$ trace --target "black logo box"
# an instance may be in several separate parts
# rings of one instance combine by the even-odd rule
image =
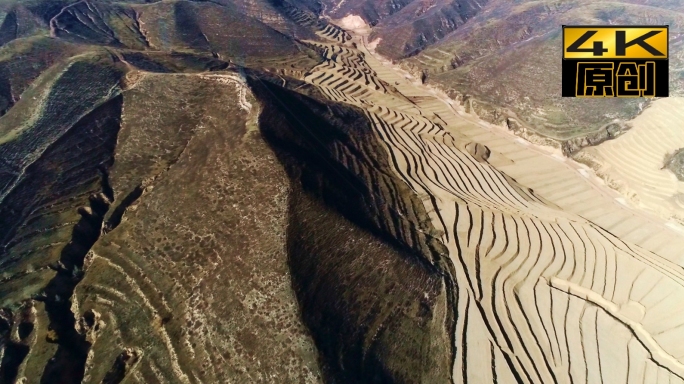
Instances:
[[[655,81],[656,97],[669,97],[669,61],[666,59],[658,59],[636,60],[632,59],[618,60],[594,59],[563,59],[562,66],[562,97],[576,97],[576,86],[578,63],[592,62],[595,63],[613,63],[615,70],[613,73],[613,85],[617,84],[617,69],[620,63],[629,63],[644,64],[647,62],[655,62]]]

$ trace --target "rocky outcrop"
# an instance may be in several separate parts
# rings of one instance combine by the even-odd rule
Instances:
[[[561,146],[564,154],[569,157],[575,154],[585,147],[598,145],[607,140],[614,139],[621,135],[632,127],[627,123],[612,123],[600,128],[597,132],[563,141]]]
[[[0,353],[2,357],[0,363],[0,381],[8,383],[16,382],[19,370],[30,349],[33,340],[36,337],[34,331],[36,320],[36,312],[33,301],[28,300],[21,303],[21,304],[15,312],[6,308],[0,310]]]
[[[141,349],[125,348],[116,359],[111,369],[107,373],[102,381],[103,384],[117,384],[123,381],[123,379],[127,376],[144,355]]]
[[[571,157],[585,147],[598,145],[607,140],[615,139],[627,131],[631,128],[630,124],[622,121],[609,123],[603,126],[598,130],[592,133],[583,135],[565,140],[558,140],[554,138],[546,137],[524,122],[514,113],[509,109],[502,107],[480,100],[469,94],[463,94],[449,87],[446,93],[453,99],[457,101],[464,107],[464,111],[478,116],[478,118],[493,124],[506,126],[511,131],[521,137],[539,144],[560,148],[565,156]]]
[[[677,150],[673,153],[667,156],[664,162],[663,168],[670,169],[680,181],[684,181],[684,148]]]

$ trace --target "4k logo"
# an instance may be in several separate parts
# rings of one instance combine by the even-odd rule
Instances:
[[[666,97],[668,93],[669,72],[668,65],[668,26],[563,26],[563,97]]]

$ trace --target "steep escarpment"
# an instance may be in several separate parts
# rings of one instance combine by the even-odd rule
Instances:
[[[319,100],[295,93],[254,77],[250,82],[265,106],[260,121],[261,130],[276,151],[293,181],[288,238],[289,261],[295,287],[305,319],[333,377],[343,382],[447,382],[451,374],[453,316],[447,309],[457,288],[448,269],[443,269],[444,248],[421,203],[390,170],[387,154],[370,129],[370,122],[360,110],[321,99],[321,95],[310,86],[297,86],[300,92],[311,94]],[[307,114],[295,114],[291,111],[307,111]]]
[[[361,110],[338,103],[330,103],[317,88],[298,82],[291,82],[289,86],[298,88],[298,93],[294,93],[267,80],[255,76],[249,78],[252,87],[266,106],[260,118],[261,129],[269,140],[290,149],[290,156],[297,156],[301,166],[313,169],[301,175],[303,184],[315,190],[330,204],[346,212],[350,218],[361,222],[368,228],[376,228],[423,255],[425,262],[435,263],[439,253],[444,251],[436,240],[440,235],[429,223],[429,217],[423,210],[422,204],[408,192],[407,186],[390,173],[387,157],[381,145],[377,142],[368,120]],[[310,163],[327,165],[331,169],[325,171],[312,167]],[[326,176],[330,172],[341,175],[338,180]],[[308,114],[296,114],[291,111],[308,110]]]
[[[583,148],[598,145],[608,140],[611,140],[616,138],[628,131],[632,127],[627,123],[611,123],[604,126],[600,127],[598,131],[563,141],[561,147],[565,156],[569,157],[577,153]]]
[[[383,242],[325,206],[304,191],[296,191],[291,198],[291,213],[288,247],[291,268],[304,319],[312,331],[318,347],[329,367],[329,376],[341,382],[420,382],[443,383],[450,382],[452,343],[449,332],[452,321],[448,307],[448,290],[441,274],[419,262],[416,254]]]
[[[0,339],[3,346],[3,356],[0,365],[0,377],[3,382],[13,382],[16,380],[19,368],[30,349],[30,344],[35,340],[35,334],[34,330],[37,324],[36,311],[31,302],[27,302],[13,312],[12,310],[5,309],[0,312]]]

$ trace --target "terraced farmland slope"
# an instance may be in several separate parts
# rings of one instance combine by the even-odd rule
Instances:
[[[678,315],[684,292],[684,274],[681,267],[684,238],[657,219],[621,204],[612,191],[590,177],[586,170],[568,163],[562,156],[531,147],[528,143],[464,115],[437,93],[418,86],[377,60],[364,46],[364,37],[357,37],[347,44],[320,44],[328,60],[307,73],[304,80],[319,87],[330,99],[361,107],[372,122],[377,136],[387,149],[395,173],[420,197],[449,252],[445,273],[453,274],[455,298],[452,304],[456,320],[452,379],[456,382],[611,382],[684,382],[684,318]]]
[[[0,383],[146,383],[257,382],[261,383],[668,382],[682,382],[684,328],[678,310],[684,292],[681,255],[684,239],[677,226],[637,209],[584,167],[566,159],[556,150],[534,146],[505,130],[480,121],[438,91],[432,90],[375,54],[369,41],[317,17],[313,1],[306,10],[286,1],[248,0],[130,2],[30,0],[18,5],[8,0],[6,21],[0,26],[0,239]],[[456,28],[484,1],[439,1],[437,8],[416,0],[398,17],[425,10],[428,28],[463,5]],[[393,1],[380,3],[387,13],[399,6]],[[354,17],[341,24],[359,26]]]
[[[684,147],[684,131],[681,124],[684,119],[684,98],[669,98],[657,100],[631,123],[634,127],[622,136],[614,140],[605,142],[598,146],[585,149],[578,157],[594,168],[596,172],[629,198],[632,203],[667,219],[673,219],[684,223],[684,184],[677,178],[676,169],[666,169],[669,156],[673,156],[680,148]]]

